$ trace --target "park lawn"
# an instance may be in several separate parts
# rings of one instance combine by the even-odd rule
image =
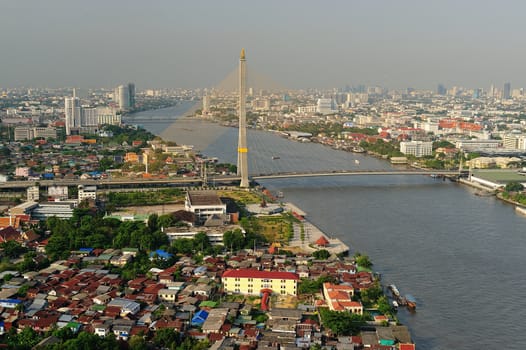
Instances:
[[[262,200],[260,196],[252,192],[237,190],[218,190],[218,195],[221,197],[228,197],[232,199],[238,203],[240,203],[244,205],[261,203]]]

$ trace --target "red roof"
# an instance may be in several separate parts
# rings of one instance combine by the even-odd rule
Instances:
[[[329,241],[325,238],[326,237],[322,235],[316,242],[317,245],[321,246],[325,246],[329,244]]]
[[[243,278],[250,278],[273,279],[286,279],[299,280],[299,276],[297,274],[288,272],[268,271],[264,271],[245,269],[239,269],[237,270],[228,270],[223,273],[222,277]]]
[[[400,343],[399,346],[399,350],[414,350],[416,349],[415,344],[406,344]]]

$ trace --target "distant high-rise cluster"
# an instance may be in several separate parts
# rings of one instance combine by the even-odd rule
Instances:
[[[121,123],[121,119],[120,115],[117,115],[115,109],[108,107],[93,107],[81,105],[79,97],[76,96],[76,92],[74,88],[72,97],[65,97],[65,121],[66,135],[72,135],[73,132],[80,133],[84,131],[88,132],[93,131],[103,124],[120,125]]]
[[[127,111],[135,109],[135,84],[131,83],[127,83],[129,84],[119,86],[115,88],[114,95],[114,101],[119,105],[119,110],[123,111]]]

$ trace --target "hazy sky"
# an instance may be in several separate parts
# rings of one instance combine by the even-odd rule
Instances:
[[[291,88],[315,87],[326,88],[363,84],[400,88],[410,87],[435,89],[438,84],[488,88],[492,83],[501,88],[504,82],[510,81],[513,88],[526,86],[526,1],[446,0],[320,0],[206,1],[88,0],[0,0],[0,87],[30,86],[37,87],[110,87],[123,82],[135,82],[138,89],[161,87],[211,87],[217,84],[237,66],[240,48],[246,47],[248,67],[268,76],[283,86]]]

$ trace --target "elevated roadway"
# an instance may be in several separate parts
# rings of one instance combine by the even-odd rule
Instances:
[[[41,186],[66,186],[89,185],[95,185],[100,188],[147,187],[172,186],[199,186],[203,184],[203,179],[198,177],[189,178],[182,177],[178,178],[156,179],[130,178],[106,179],[62,179],[31,181],[11,181],[0,183],[0,189],[24,189],[30,186],[38,185]],[[387,175],[423,175],[454,176],[458,176],[458,170],[454,171],[436,171],[416,169],[417,170],[344,170],[301,172],[289,172],[269,174],[255,174],[249,177],[253,180],[278,179],[310,177],[340,176]],[[209,176],[206,182],[214,184],[227,184],[240,181],[240,176],[227,176]]]

